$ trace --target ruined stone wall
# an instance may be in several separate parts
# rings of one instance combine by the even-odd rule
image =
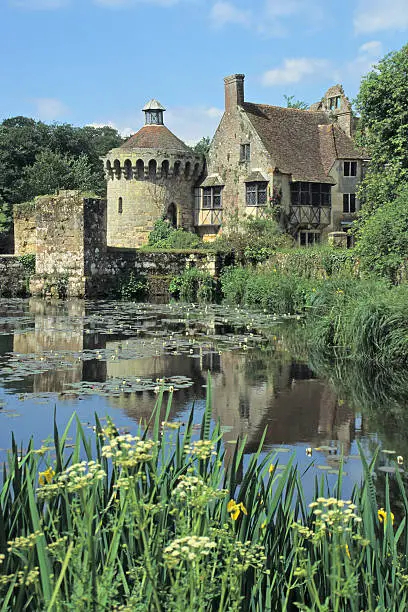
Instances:
[[[14,206],[13,212],[14,230],[14,251],[15,255],[36,254],[36,229],[37,225],[36,221],[35,202],[31,202]]]
[[[25,297],[28,293],[28,278],[29,274],[23,265],[19,256],[11,255],[0,255],[0,297]]]

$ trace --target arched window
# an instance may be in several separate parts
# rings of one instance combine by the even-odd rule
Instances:
[[[186,179],[189,178],[191,168],[191,164],[188,160],[185,165],[184,174],[184,176]]]
[[[197,162],[194,166],[194,170],[193,174],[195,178],[196,177],[199,175],[200,168],[200,164],[198,163]]]
[[[177,206],[173,203],[171,203],[168,207],[166,216],[170,223],[174,228],[177,228],[177,219],[178,215]]]
[[[161,174],[162,178],[167,178],[169,173],[169,162],[168,160],[164,160],[162,163],[161,168]]]
[[[123,213],[123,199],[124,198],[120,197],[118,199],[118,213],[121,214]]]
[[[144,175],[144,164],[143,160],[139,159],[138,159],[136,163],[136,174],[138,179],[143,179]]]
[[[174,175],[175,177],[179,176],[180,172],[181,161],[176,161],[174,165]]]
[[[106,163],[106,174],[108,179],[114,178],[113,177],[113,173],[112,166],[110,160],[107,160]]]
[[[124,163],[124,177],[128,180],[132,178],[132,165],[130,160],[128,158]]]
[[[155,160],[151,160],[150,159],[148,169],[149,167],[149,178],[153,179],[156,178],[157,164]]]
[[[117,158],[114,162],[114,171],[117,179],[120,179],[121,177],[121,171],[120,162]]]

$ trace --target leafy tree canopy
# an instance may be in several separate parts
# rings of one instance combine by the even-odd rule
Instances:
[[[211,142],[211,138],[208,136],[204,137],[202,137],[196,144],[193,148],[193,149],[196,153],[203,154],[204,156],[208,153],[210,146]]]
[[[301,100],[296,100],[294,99],[294,95],[289,96],[285,94],[284,95],[284,96],[286,103],[287,108],[293,108],[297,109],[306,110],[309,108],[309,105],[305,102]]]
[[[102,161],[98,158],[105,154],[112,148],[119,146],[122,142],[122,138],[114,128],[108,126],[95,128],[90,126],[76,127],[69,124],[54,124],[50,125],[25,117],[18,116],[4,120],[0,125],[0,204],[15,204],[58,189],[73,189],[90,190],[101,196],[107,194]]]
[[[355,249],[356,254],[360,257],[360,263],[362,270],[386,277],[393,281],[397,281],[397,274],[402,264],[406,261],[408,250],[408,184],[404,184],[395,199],[387,202],[375,210],[356,231],[357,243]]]
[[[405,45],[401,50],[388,54],[363,78],[360,90],[356,100],[356,107],[361,116],[358,135],[359,143],[366,148],[371,161],[367,175],[362,183],[359,195],[363,206],[362,221],[378,207],[396,197],[401,183],[408,179],[408,77],[408,45]]]

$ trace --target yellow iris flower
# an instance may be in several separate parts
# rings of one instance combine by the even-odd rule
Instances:
[[[42,472],[39,473],[39,483],[42,487],[46,484],[51,484],[54,476],[55,476],[55,472],[50,466],[46,471]]]
[[[232,499],[228,502],[227,507],[227,511],[231,514],[231,518],[235,521],[236,521],[241,513],[241,512],[246,515],[248,514],[246,509],[242,502],[241,502],[237,504],[234,499]]]
[[[385,508],[380,508],[378,511],[378,517],[379,521],[385,525],[387,521],[387,512],[383,509]],[[391,511],[390,514],[392,526],[394,523],[394,515]]]

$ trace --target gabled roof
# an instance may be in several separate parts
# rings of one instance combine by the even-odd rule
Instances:
[[[294,181],[305,181],[327,183],[333,183],[333,179],[328,176],[322,162],[320,151],[320,139],[318,125],[330,123],[326,113],[248,103],[244,103],[242,107],[271,157],[275,166],[283,173],[291,174]]]
[[[350,138],[335,124],[319,125],[320,145],[320,151],[323,165],[327,174],[332,167],[336,159],[349,159],[353,160],[360,159],[364,159],[365,155],[363,150],[358,148]]]
[[[121,145],[120,149],[125,150],[132,150],[141,148],[152,149],[159,149],[168,151],[185,152],[191,153],[192,151],[185,143],[178,138],[164,125],[149,125],[144,126],[135,134],[130,137],[126,142]]]
[[[333,184],[333,178],[327,175],[335,160],[339,158],[360,159],[364,157],[361,151],[355,146],[353,142],[337,125],[333,125],[327,113],[323,111],[314,111],[255,104],[245,102],[242,107],[272,159],[274,164],[282,173],[291,174],[293,181],[319,182]]]

